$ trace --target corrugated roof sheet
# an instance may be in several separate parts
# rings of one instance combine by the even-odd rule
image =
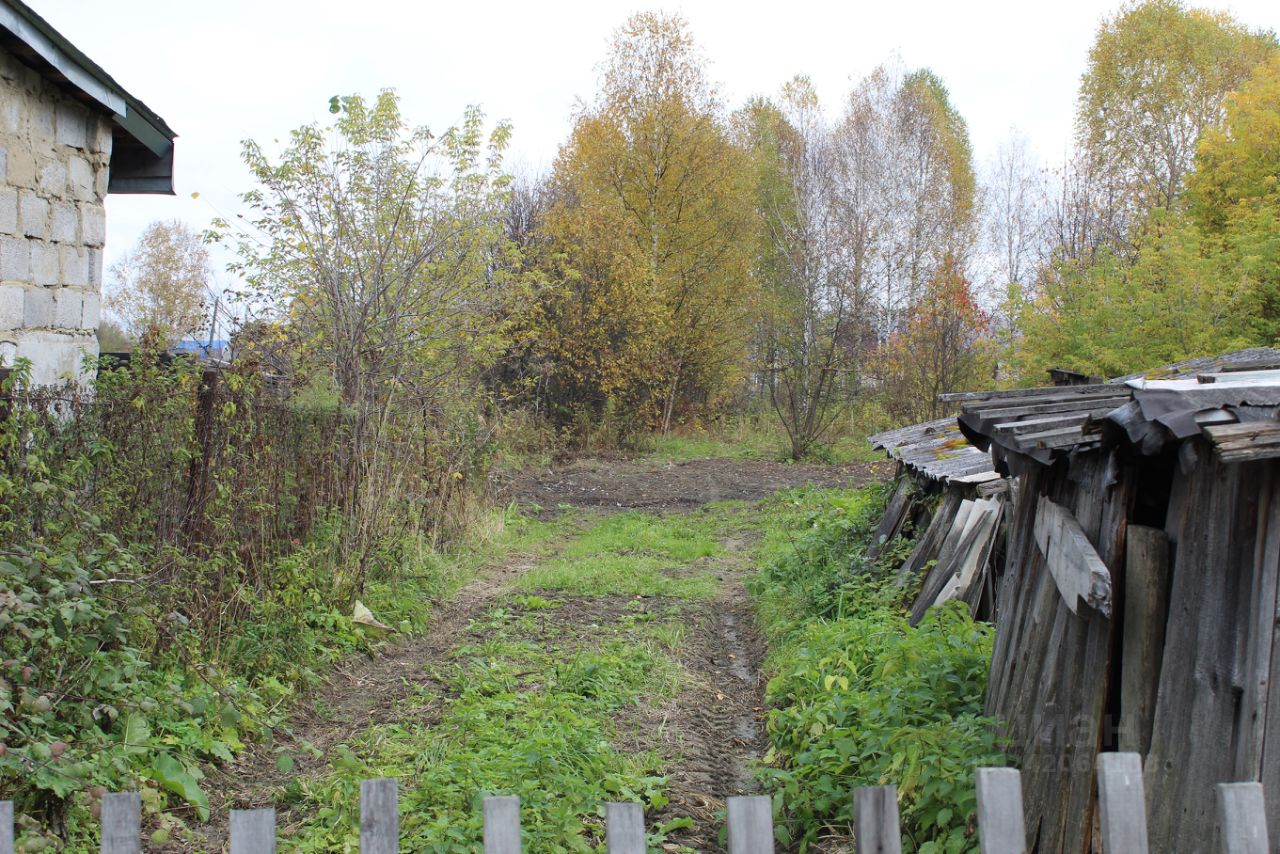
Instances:
[[[946,418],[888,431],[869,437],[870,442],[874,448],[885,450],[891,457],[910,469],[929,478],[947,482],[980,483],[998,478],[990,455],[973,446],[962,434],[955,418]]]

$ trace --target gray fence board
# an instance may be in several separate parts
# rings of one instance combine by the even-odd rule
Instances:
[[[101,854],[141,854],[140,836],[141,830],[141,802],[139,794],[135,792],[127,793],[111,793],[103,795],[101,807]]]
[[[520,854],[521,848],[520,815],[519,816],[520,803],[519,798],[514,796],[488,797],[484,799],[483,811],[484,815],[484,854]]]
[[[774,841],[772,819],[772,802],[769,796],[736,796],[727,799],[728,822],[728,846],[729,854],[774,854]]]
[[[230,854],[275,854],[276,849],[275,826],[275,810],[270,808],[249,810],[232,810],[230,814]]]
[[[981,854],[1026,854],[1026,833],[1023,807],[1020,772],[1012,768],[979,768],[976,775],[977,819]]]
[[[1149,846],[1141,760],[1136,753],[1101,753],[1097,758],[1099,803],[1103,851],[1130,854],[1147,854]]]
[[[1271,854],[1266,817],[1265,799],[1262,784],[1257,782],[1218,784],[1217,792],[1223,854]]]
[[[902,854],[896,785],[874,787],[862,787],[855,790],[854,797],[855,841],[858,854]]]
[[[12,801],[0,801],[0,854],[14,854],[14,813]]]
[[[360,854],[399,854],[398,804],[398,785],[396,779],[381,778],[362,781],[360,787]]]
[[[607,803],[606,808],[606,838],[608,854],[646,854],[646,839],[643,806],[638,803]]]

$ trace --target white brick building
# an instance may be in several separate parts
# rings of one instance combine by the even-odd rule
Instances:
[[[9,368],[20,356],[32,360],[34,382],[48,384],[82,376],[85,357],[98,355],[96,332],[99,323],[105,231],[104,197],[109,193],[172,193],[173,130],[19,0],[0,0],[0,364]]]

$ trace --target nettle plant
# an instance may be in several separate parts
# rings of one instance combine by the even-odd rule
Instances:
[[[235,685],[214,688],[210,676],[179,669],[155,670],[144,649],[163,632],[175,656],[187,642],[179,625],[157,630],[156,618],[139,606],[139,590],[148,583],[147,566],[107,529],[88,498],[91,476],[110,461],[112,447],[103,441],[83,443],[72,456],[59,438],[67,423],[51,413],[51,399],[29,387],[29,367],[20,363],[3,385],[4,412],[0,414],[0,797],[17,802],[20,851],[44,851],[88,823],[72,820],[77,811],[96,812],[101,794],[108,789],[140,785],[149,811],[159,813],[171,795],[207,816],[208,802],[198,783],[200,760],[229,759],[240,746],[239,729],[247,707],[254,716],[263,708],[253,696],[236,697]],[[165,838],[176,819],[168,815],[157,825],[156,836]]]

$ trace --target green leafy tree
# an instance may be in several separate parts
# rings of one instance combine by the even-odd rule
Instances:
[[[545,296],[540,325],[543,350],[552,366],[562,410],[583,407],[598,416],[611,400],[668,430],[680,410],[722,398],[739,378],[753,310],[754,285],[749,266],[755,220],[748,157],[732,142],[718,95],[705,76],[704,63],[682,18],[644,12],[632,17],[615,35],[595,102],[581,111],[554,167],[555,200],[546,218],[546,229],[558,250],[549,274],[554,284]]]
[[[1203,254],[1199,233],[1179,212],[1152,216],[1134,262],[1129,263],[1104,250],[1093,264],[1083,267],[1065,260],[1046,270],[1038,292],[1014,308],[1021,334],[1011,357],[1018,373],[1028,382],[1042,383],[1049,368],[1066,368],[1102,378],[1152,368],[1180,360],[1237,349],[1257,342],[1250,329],[1257,305],[1252,293],[1215,256]]]
[[[1277,48],[1274,34],[1252,31],[1226,13],[1187,7],[1181,0],[1144,0],[1130,4],[1101,24],[1079,92],[1077,131],[1083,154],[1105,185],[1118,196],[1132,226],[1142,225],[1148,212],[1173,205],[1193,164],[1201,133],[1222,119],[1223,99],[1246,79],[1254,68]]]
[[[341,541],[350,574],[344,592],[359,591],[384,510],[378,490],[367,483],[377,466],[380,444],[394,435],[398,418],[425,418],[445,410],[474,387],[477,372],[501,348],[505,302],[513,293],[496,285],[507,246],[502,234],[508,182],[500,163],[511,129],[502,123],[486,138],[482,112],[469,108],[462,123],[440,135],[407,126],[394,91],[386,90],[370,103],[358,95],[331,100],[332,128],[312,124],[297,128],[277,161],[251,140],[244,144],[244,158],[260,187],[243,195],[252,212],[251,231],[234,239],[251,303],[267,306],[293,345],[295,368],[303,378],[319,371],[330,375],[350,419],[339,446],[345,469],[342,502],[347,530]]]
[[[1280,55],[1273,54],[1238,91],[1227,97],[1225,123],[1205,132],[1198,152],[1195,172],[1188,178],[1188,201],[1190,213],[1204,240],[1203,252],[1219,255],[1222,273],[1252,293],[1258,308],[1254,330],[1257,339],[1268,344],[1280,338]]]

